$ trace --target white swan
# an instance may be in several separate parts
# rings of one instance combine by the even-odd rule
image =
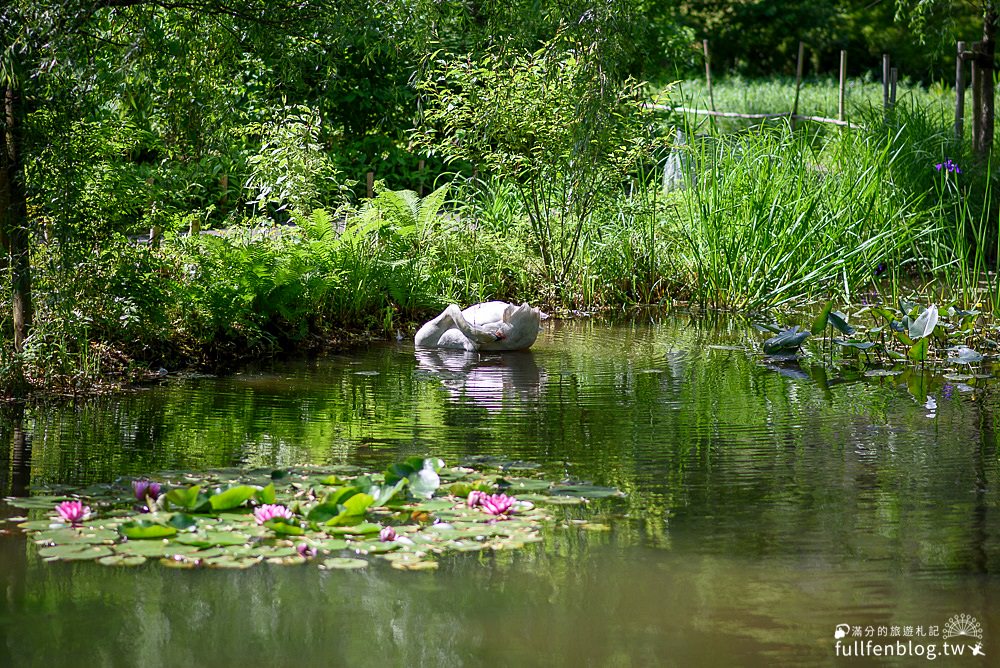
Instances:
[[[449,305],[440,315],[423,325],[414,336],[416,347],[463,349],[467,351],[507,351],[524,350],[530,347],[536,340],[542,317],[548,317],[539,310],[525,303],[518,306],[499,301],[493,301],[473,305],[461,311],[457,305]]]

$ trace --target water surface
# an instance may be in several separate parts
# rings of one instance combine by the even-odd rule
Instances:
[[[225,378],[181,378],[130,394],[77,405],[8,410],[0,420],[0,493],[24,494],[28,484],[100,482],[164,469],[347,463],[380,467],[406,456],[432,454],[454,463],[475,455],[537,463],[546,475],[616,486],[629,494],[622,502],[595,503],[590,509],[610,530],[547,529],[545,543],[514,553],[449,556],[435,573],[400,573],[377,561],[364,572],[324,572],[312,567],[260,567],[242,572],[176,571],[153,564],[125,571],[87,563],[43,563],[17,529],[0,537],[0,666],[361,665],[836,665],[835,625],[872,627],[873,641],[942,645],[945,622],[958,613],[977,618],[986,654],[1000,650],[1000,592],[996,399],[989,386],[974,389],[921,374],[852,381],[768,366],[745,348],[752,335],[742,323],[643,318],[631,322],[550,321],[530,354],[415,353],[410,343],[389,343],[326,358],[269,365]],[[0,503],[3,518],[23,512]]]

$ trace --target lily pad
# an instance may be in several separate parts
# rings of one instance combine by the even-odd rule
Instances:
[[[114,555],[102,557],[98,559],[99,563],[106,566],[115,566],[132,567],[144,564],[148,560],[143,556],[137,556],[114,554]]]
[[[152,522],[141,520],[142,521],[129,522],[122,524],[119,528],[119,532],[126,538],[131,540],[150,539],[159,539],[175,535],[178,531],[176,527],[159,524]]]
[[[338,557],[325,559],[320,566],[325,569],[346,570],[354,570],[368,568],[368,561],[361,559]]]
[[[595,498],[622,497],[625,495],[619,490],[614,488],[583,484],[576,485],[560,485],[553,488],[552,493],[558,496],[574,496],[586,498]]]
[[[65,561],[88,560],[93,560],[113,555],[111,548],[104,545],[75,544],[73,545],[58,545],[40,548],[39,555],[44,558]]]
[[[66,527],[48,530],[33,534],[32,539],[37,542],[51,543],[65,545],[74,544],[78,545],[83,544],[96,544],[111,543],[118,539],[117,532],[101,529],[88,530],[81,528],[70,528]]]
[[[203,547],[235,545],[241,545],[246,543],[250,540],[249,536],[233,532],[213,531],[190,534],[180,534],[174,540],[178,543]]]

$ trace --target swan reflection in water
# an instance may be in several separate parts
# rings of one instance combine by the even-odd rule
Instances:
[[[543,367],[538,364],[535,355],[529,351],[508,352],[487,354],[455,350],[416,348],[415,353],[419,368],[439,378],[442,385],[454,399],[469,399],[491,411],[501,409],[505,403],[535,404],[543,392],[547,375]]]

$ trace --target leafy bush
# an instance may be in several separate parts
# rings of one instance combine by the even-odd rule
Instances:
[[[633,80],[613,81],[603,68],[597,42],[576,39],[564,30],[535,53],[509,53],[497,47],[478,57],[447,57],[434,60],[418,87],[427,100],[423,127],[414,135],[418,145],[430,153],[471,164],[512,185],[531,227],[535,250],[540,257],[544,276],[554,294],[564,295],[575,282],[576,258],[596,210],[622,192],[622,185],[641,159],[645,159],[653,139],[648,111],[642,104],[641,85]]]

